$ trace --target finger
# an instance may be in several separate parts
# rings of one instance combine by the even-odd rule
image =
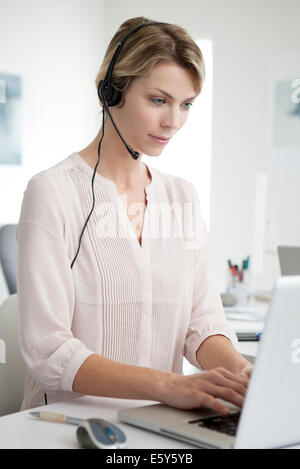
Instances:
[[[215,384],[208,382],[206,382],[204,388],[205,392],[212,396],[216,398],[220,398],[231,403],[238,406],[238,407],[242,407],[244,402],[244,396],[243,396],[237,392],[232,388],[225,387]]]
[[[234,373],[224,368],[218,369],[220,368],[216,368],[214,371],[237,383],[239,383],[247,387],[249,383],[249,379],[247,375],[240,374]]]
[[[224,369],[224,376],[228,377],[237,382],[245,383],[249,383],[248,382],[247,378],[246,378],[242,376],[238,373],[234,373],[226,369]]]
[[[224,387],[230,388],[234,390],[239,394],[242,396],[245,396],[247,391],[247,386],[242,382],[243,383],[235,381],[237,380],[232,380],[231,378],[227,378],[223,376],[216,373],[211,374],[211,382],[217,385]]]
[[[207,372],[207,377],[209,381],[222,386],[229,387],[233,388],[244,396],[246,394],[248,381],[247,378],[242,377],[238,377],[229,371],[224,369],[220,369],[216,368]]]
[[[202,393],[202,402],[204,406],[214,411],[223,415],[227,415],[231,412],[230,411],[229,407],[228,407],[219,401],[214,397],[210,394]]]

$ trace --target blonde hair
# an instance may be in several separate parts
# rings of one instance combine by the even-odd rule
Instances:
[[[118,107],[122,107],[124,103],[124,92],[137,76],[143,76],[151,72],[156,65],[162,63],[171,62],[176,63],[190,72],[193,78],[196,93],[200,95],[205,77],[205,66],[203,56],[199,47],[189,35],[184,28],[173,24],[156,24],[143,27],[133,33],[126,41],[117,59],[113,69],[112,80],[114,87],[122,93],[122,98]],[[99,71],[95,81],[97,89],[100,81],[104,79],[109,65],[116,49],[119,43],[127,33],[135,27],[142,23],[152,22],[153,20],[140,16],[125,21],[121,25],[111,40],[109,44]],[[103,103],[99,99],[101,107]]]

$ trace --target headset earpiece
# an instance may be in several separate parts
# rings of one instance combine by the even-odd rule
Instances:
[[[113,84],[107,84],[103,83],[103,80],[101,80],[98,86],[98,96],[104,106],[102,95],[103,96],[104,95],[107,105],[110,107],[118,105],[121,102],[122,94],[120,91],[115,88]]]
[[[130,36],[136,31],[145,26],[156,24],[167,24],[169,23],[157,22],[151,22],[147,23],[142,23],[137,26],[128,32],[125,37],[121,40],[117,47],[109,65],[105,76],[103,81],[102,79],[98,86],[98,95],[104,107],[105,105],[102,96],[104,96],[106,101],[106,106],[110,107],[118,105],[121,101],[122,96],[122,92],[118,91],[114,86],[111,81],[113,72],[114,65],[120,52],[122,49],[124,44],[128,38]]]
[[[111,82],[111,79],[114,65],[121,50],[128,37],[144,26],[152,24],[166,24],[168,23],[156,22],[150,22],[148,23],[143,23],[128,32],[126,36],[120,41],[116,50],[110,63],[104,79],[99,82],[97,90],[99,98],[103,106],[103,119],[104,117],[104,108],[107,108],[107,111],[112,123],[131,156],[135,160],[139,159],[140,154],[132,149],[123,138],[118,129],[113,119],[109,110],[109,107],[116,106],[121,102],[122,94],[119,90],[117,90]],[[78,250],[71,264],[71,269],[72,269],[79,252],[80,248],[81,239],[87,224],[94,208],[94,203],[92,209],[87,219],[80,236]],[[104,134],[104,123],[103,125],[103,133],[98,148],[98,160],[93,173],[92,184],[93,198],[95,202],[93,183],[94,185],[94,178],[100,158],[100,150],[101,144]]]

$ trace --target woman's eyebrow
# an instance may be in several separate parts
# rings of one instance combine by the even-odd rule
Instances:
[[[152,88],[154,89],[161,92],[162,93],[166,96],[171,99],[174,99],[174,97],[165,91],[158,88]],[[187,101],[194,100],[197,96],[197,95],[190,98],[188,98],[185,100],[183,101]]]

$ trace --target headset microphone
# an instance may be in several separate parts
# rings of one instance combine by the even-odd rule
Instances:
[[[116,130],[119,136],[123,142],[126,148],[132,157],[135,160],[139,158],[140,154],[136,152],[126,143],[117,127],[111,115],[104,92],[103,94],[103,88],[102,84],[103,82],[101,81],[98,87],[98,95],[103,103]]]
[[[72,269],[75,261],[79,253],[82,236],[92,213],[95,205],[94,182],[96,172],[100,159],[100,151],[101,145],[104,135],[104,107],[105,107],[113,125],[126,148],[135,161],[139,158],[140,154],[132,149],[125,141],[119,131],[113,119],[109,110],[109,107],[118,105],[120,102],[123,94],[114,86],[111,79],[114,65],[121,50],[128,37],[136,31],[144,26],[162,24],[166,25],[169,23],[159,22],[148,22],[146,23],[142,23],[128,32],[118,45],[109,65],[104,79],[100,81],[97,91],[99,99],[103,102],[102,135],[98,147],[98,159],[93,172],[92,181],[93,205],[80,235],[78,249],[70,267]]]
[[[142,23],[137,26],[128,32],[119,43],[117,47],[109,65],[105,76],[103,80],[101,80],[98,86],[98,95],[100,99],[105,107],[114,126],[117,132],[131,156],[135,160],[139,158],[140,154],[132,149],[125,141],[121,135],[113,119],[109,110],[109,107],[118,105],[120,102],[122,97],[122,93],[116,88],[112,82],[112,74],[114,66],[118,56],[122,49],[124,44],[128,38],[130,36],[142,27],[152,25],[164,25],[169,24],[162,22],[148,22],[146,23]]]

